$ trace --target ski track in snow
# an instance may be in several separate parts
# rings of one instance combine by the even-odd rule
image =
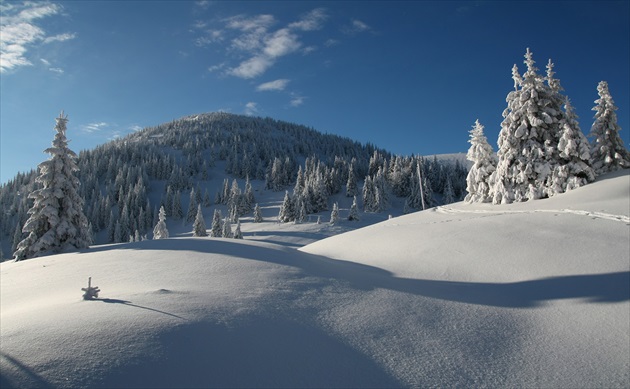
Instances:
[[[464,210],[441,206],[437,206],[434,211],[445,214],[471,214],[494,215],[521,214],[544,213],[550,213],[559,214],[557,213],[571,214],[583,216],[588,216],[594,218],[623,222],[623,223],[630,224],[630,217],[623,215],[610,214],[602,212],[597,212],[581,210],[563,209],[556,210],[552,209],[548,210],[541,209],[537,210],[506,210],[502,211],[484,210]]]

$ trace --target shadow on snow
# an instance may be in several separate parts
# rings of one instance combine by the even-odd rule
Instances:
[[[250,260],[261,261],[299,268],[307,275],[328,279],[334,279],[349,283],[352,287],[362,290],[370,290],[381,288],[438,299],[471,304],[515,308],[532,308],[542,306],[548,301],[566,299],[582,299],[591,303],[610,303],[630,300],[630,271],[582,275],[569,275],[510,283],[469,282],[400,278],[383,269],[347,261],[337,260],[302,252],[286,247],[269,247],[248,242],[219,239],[198,239],[173,239],[149,241],[120,245],[118,249],[192,251],[201,253],[226,255]],[[88,252],[100,251],[98,246]],[[102,249],[111,250],[111,246]]]

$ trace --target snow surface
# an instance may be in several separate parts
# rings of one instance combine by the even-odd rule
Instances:
[[[503,206],[458,203],[400,217],[315,242],[296,250],[303,244],[332,233],[328,224],[255,224],[242,219],[245,240],[185,237],[96,247],[84,251],[0,264],[0,386],[7,387],[546,387],[630,387],[630,176],[627,170],[600,177],[597,182],[553,198]],[[102,290],[97,301],[83,301],[81,288],[87,286],[87,277]]]

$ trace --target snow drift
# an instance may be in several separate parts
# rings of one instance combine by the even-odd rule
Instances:
[[[460,203],[412,214],[309,244],[301,249],[265,242],[201,238],[181,238],[96,247],[85,252],[50,256],[22,262],[1,264],[1,343],[0,362],[2,387],[394,387],[406,386],[485,387],[629,387],[630,381],[630,176],[626,170],[601,177],[598,182],[550,199],[500,206]],[[101,290],[99,299],[85,302],[80,297],[89,277]]]

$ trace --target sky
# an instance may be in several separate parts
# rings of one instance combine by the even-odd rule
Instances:
[[[495,150],[507,94],[514,88],[510,69],[515,63],[524,72],[523,56],[529,47],[542,74],[549,59],[555,64],[556,76],[576,109],[583,132],[591,130],[598,81],[606,80],[617,107],[618,122],[627,147],[630,143],[630,1],[500,1],[399,1],[340,1],[320,2],[298,1],[98,1],[24,2],[2,1],[0,71],[0,183],[4,183],[21,171],[28,171],[50,156],[43,153],[53,140],[55,119],[62,110],[69,116],[67,136],[75,153],[142,129],[192,114],[219,111],[273,118],[306,125],[320,131],[371,143],[400,155],[466,152],[469,131],[478,118]]]

